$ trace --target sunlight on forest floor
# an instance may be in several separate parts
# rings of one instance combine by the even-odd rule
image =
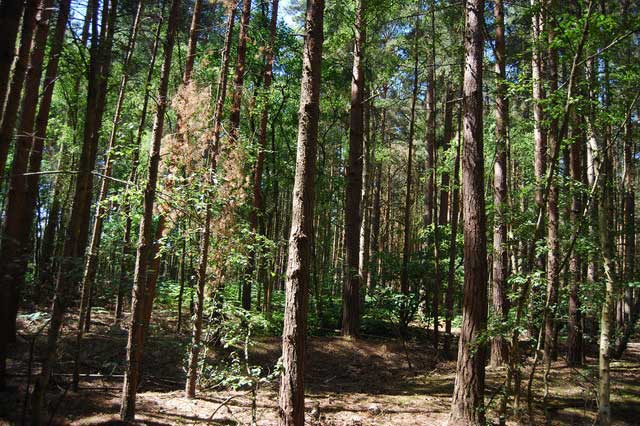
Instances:
[[[455,361],[437,360],[429,341],[409,341],[404,349],[401,340],[389,337],[369,337],[356,341],[335,337],[312,337],[310,341],[306,366],[307,384],[307,423],[319,425],[419,425],[440,424],[447,417],[455,374]],[[154,319],[153,335],[149,338],[143,366],[144,377],[138,397],[138,423],[152,426],[201,424],[228,425],[250,424],[252,401],[250,391],[202,390],[194,401],[183,397],[185,347],[190,337],[184,333],[178,338],[172,337],[174,320],[158,312]],[[70,334],[64,341],[66,349],[55,374],[48,408],[55,411],[54,425],[117,425],[127,331],[111,325],[110,313],[98,310],[93,314],[93,330],[87,335],[82,354],[82,377],[79,393],[74,393],[67,387],[72,369]],[[562,360],[554,364],[550,380],[551,394],[549,401],[553,424],[592,425],[595,413],[594,387],[597,383],[595,360],[590,356],[588,367],[579,371],[568,368]],[[617,425],[636,425],[640,400],[640,343],[633,343],[622,361],[613,363],[613,414]],[[8,404],[19,408],[0,415],[19,422],[24,403],[25,379],[28,375],[29,343],[46,317],[21,316],[21,342],[10,360],[10,371],[16,372],[12,385],[17,390]],[[250,362],[272,370],[280,354],[280,339],[276,337],[258,338],[250,353]],[[258,425],[274,425],[277,413],[277,386],[272,384],[258,390],[256,417]],[[497,400],[494,396],[502,385],[504,370],[487,369],[487,401],[494,405]],[[222,350],[208,352],[211,364],[226,356]],[[540,422],[544,422],[540,401],[536,400],[536,411]],[[541,377],[534,383],[539,395],[543,394]],[[35,361],[31,375],[38,373]],[[71,316],[66,324],[76,324]],[[495,414],[490,412],[488,419],[495,419]]]

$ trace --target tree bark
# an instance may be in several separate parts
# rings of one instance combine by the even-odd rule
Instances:
[[[152,224],[160,157],[160,150],[167,104],[167,95],[175,36],[180,6],[180,0],[172,0],[167,29],[163,60],[158,88],[157,105],[152,134],[149,157],[148,178],[144,193],[144,208],[140,226],[133,285],[133,292],[131,306],[132,313],[127,346],[127,367],[123,387],[120,416],[123,421],[133,421],[135,414],[135,407],[141,359],[143,351],[145,330],[144,328],[145,300],[147,292],[145,288],[148,271],[148,259],[153,247],[153,233]]]
[[[2,121],[0,125],[0,189],[2,189],[7,158],[13,137],[25,79],[28,67],[34,33],[36,26],[36,17],[41,0],[26,0],[26,4],[24,10],[19,47],[13,70],[13,74],[2,113]]]
[[[291,230],[290,234],[286,286],[284,320],[282,344],[282,371],[279,394],[279,426],[304,426],[304,371],[306,324],[311,261],[311,244],[314,208],[314,188],[319,120],[323,26],[324,0],[308,0],[305,21],[305,40],[303,52],[303,59],[296,166],[293,191]]]
[[[72,389],[77,392],[79,380],[79,359],[84,329],[89,326],[89,322],[87,309],[92,292],[98,266],[98,256],[101,242],[103,223],[108,212],[105,202],[108,196],[110,182],[113,166],[113,151],[118,148],[117,133],[129,77],[128,73],[136,42],[137,35],[144,8],[144,1],[139,1],[137,11],[132,26],[128,43],[126,56],[123,65],[123,72],[120,82],[118,95],[113,118],[113,123],[108,144],[104,169],[96,206],[96,210],[89,247],[87,248],[86,259],[81,286],[81,292],[78,325],[76,333],[76,344],[74,358],[74,366],[72,382]]]
[[[21,290],[24,286],[28,261],[30,256],[32,220],[29,214],[28,177],[24,175],[28,169],[29,153],[34,142],[33,137],[43,59],[51,12],[52,0],[42,0],[38,6],[35,32],[25,82],[25,92],[22,101],[20,126],[17,133],[11,173],[5,217],[2,226],[2,244],[0,250],[0,287],[3,301],[1,306],[0,357],[0,388],[4,386],[6,355],[6,346],[9,341],[16,341],[16,321]]]
[[[502,0],[494,0],[494,12],[496,32],[495,38],[496,68],[497,79],[496,88],[496,105],[495,109],[496,123],[496,152],[494,164],[493,189],[494,213],[493,238],[492,305],[495,317],[495,321],[506,322],[509,308],[507,294],[508,264],[509,260],[507,246],[507,197],[508,193],[507,176],[508,102],[506,98],[506,71],[504,21],[504,6]],[[508,345],[505,337],[500,335],[492,338],[491,347],[491,365],[500,366],[508,362]]]
[[[195,0],[193,10],[192,18],[189,33],[189,38],[186,57],[185,67],[183,75],[183,83],[186,84],[191,80],[195,59],[198,36],[198,30],[200,19],[202,4],[202,0]]]
[[[2,42],[0,45],[0,121],[1,123],[10,77],[10,72],[14,61],[15,47],[17,36],[19,31],[19,27],[25,4],[25,0],[15,0],[13,1],[3,1],[0,7],[0,39]]]
[[[449,425],[481,426],[485,424],[485,413],[484,396],[486,345],[481,339],[486,330],[487,312],[487,260],[484,186],[483,127],[483,100],[482,96],[483,78],[482,64],[484,43],[483,36],[483,22],[484,0],[468,0],[465,6],[466,12],[465,39],[465,61],[463,95],[464,121],[464,144],[462,160],[463,185],[464,247],[464,282],[462,323],[460,335],[457,368]]]
[[[411,255],[411,193],[412,179],[413,157],[413,145],[415,133],[415,114],[419,83],[418,66],[419,62],[418,47],[419,20],[417,17],[414,28],[414,44],[413,83],[410,118],[409,129],[409,138],[407,162],[406,189],[404,204],[403,223],[403,252],[400,282],[400,290],[403,295],[409,295],[409,263]],[[400,318],[401,328],[405,327],[409,320],[408,306],[405,302],[400,313]]]
[[[346,166],[345,187],[345,253],[346,273],[343,285],[342,310],[342,323],[341,332],[343,336],[355,337],[359,334],[360,308],[360,291],[361,277],[359,273],[359,249],[361,218],[361,202],[362,192],[364,125],[363,120],[364,78],[363,61],[365,37],[365,32],[363,16],[365,5],[364,0],[356,0],[355,33],[353,53],[353,61],[351,85],[351,99],[348,162]]]

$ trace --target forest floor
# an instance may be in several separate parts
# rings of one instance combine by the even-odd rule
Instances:
[[[365,336],[360,340],[352,341],[337,337],[310,337],[306,368],[307,423],[313,425],[440,425],[447,417],[455,374],[455,361],[438,359],[428,339],[413,339],[404,343],[398,338]],[[183,397],[185,348],[189,338],[188,332],[176,338],[174,320],[160,312],[155,314],[153,332],[148,340],[143,363],[143,379],[137,401],[137,423],[151,426],[204,424],[219,425],[251,424],[253,398],[250,392],[213,389],[200,391],[196,400]],[[108,312],[96,310],[93,315],[93,327],[83,343],[80,390],[72,393],[68,385],[72,368],[71,350],[73,342],[72,327],[66,328],[61,359],[53,377],[48,403],[50,412],[54,412],[50,425],[117,425],[127,331],[112,325]],[[562,360],[554,363],[550,377],[549,416],[553,425],[590,425],[594,423],[597,376],[597,360],[589,356],[587,366],[581,370],[569,369]],[[0,397],[0,424],[22,424],[31,347],[32,338],[47,320],[41,315],[21,315],[19,341],[9,359],[10,391]],[[640,343],[635,340],[622,359],[612,364],[612,411],[616,425],[640,425]],[[277,384],[271,382],[258,389],[255,414],[258,425],[273,425],[277,415]],[[268,370],[273,368],[280,354],[280,338],[257,338],[250,351],[250,362]],[[503,369],[487,369],[487,398],[495,405],[506,373]],[[533,405],[537,416],[533,424],[545,424],[540,398]],[[219,350],[209,352],[212,364],[228,356],[228,351]],[[537,396],[542,395],[542,374],[533,384]],[[37,355],[31,365],[31,375],[37,373]],[[44,339],[38,338],[35,343],[36,355]],[[491,408],[487,418],[496,420]],[[75,326],[73,315],[67,323]]]

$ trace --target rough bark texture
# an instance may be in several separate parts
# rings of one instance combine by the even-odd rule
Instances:
[[[343,285],[342,324],[342,335],[354,337],[358,335],[359,329],[359,316],[360,300],[359,296],[361,280],[359,272],[359,249],[361,218],[361,202],[362,192],[364,124],[363,119],[364,80],[363,61],[364,36],[363,17],[363,0],[357,0],[356,7],[355,36],[354,43],[351,88],[351,102],[349,136],[349,150],[346,171],[345,184],[346,188],[345,209],[345,253],[346,273]]]
[[[482,88],[483,34],[483,22],[484,0],[467,0],[465,8],[466,15],[465,36],[465,62],[463,92],[464,126],[464,142],[462,159],[464,236],[464,281],[462,323],[460,335],[456,377],[449,425],[461,425],[472,426],[485,424],[484,396],[486,345],[479,339],[486,330],[487,310],[487,263],[485,202],[484,195],[483,118]]]
[[[494,213],[493,234],[492,306],[496,322],[507,321],[508,311],[507,285],[508,271],[507,230],[506,216],[507,208],[507,153],[508,105],[506,97],[506,68],[504,22],[504,8],[502,0],[494,0],[495,34],[496,71],[498,80],[496,88],[496,106],[495,110],[496,124],[496,153],[494,165],[493,188]],[[491,365],[500,366],[507,362],[509,351],[506,338],[500,335],[493,338],[491,344]]]
[[[120,416],[123,421],[133,421],[135,414],[135,406],[140,366],[143,350],[143,342],[145,331],[145,301],[147,292],[146,285],[149,255],[153,248],[153,229],[152,224],[159,165],[160,161],[160,150],[167,104],[167,95],[175,36],[180,6],[180,0],[172,0],[167,29],[163,60],[158,89],[157,108],[153,126],[149,157],[148,178],[144,193],[143,215],[140,223],[138,244],[134,274],[131,308],[131,319],[127,347],[127,367],[124,380]]]
[[[304,365],[308,286],[310,281],[311,247],[314,205],[314,183],[315,179],[320,97],[324,2],[323,0],[308,0],[307,4],[300,103],[296,168],[293,191],[291,228],[289,240],[289,244],[282,348],[282,360],[283,370],[281,378],[279,396],[279,426],[304,426]]]
[[[25,91],[22,101],[20,126],[17,132],[7,200],[6,213],[2,226],[2,244],[0,248],[0,293],[2,297],[0,329],[0,387],[4,382],[4,374],[6,358],[6,346],[9,341],[15,341],[16,323],[20,294],[24,286],[31,246],[31,222],[29,214],[28,179],[24,174],[28,169],[29,154],[34,140],[33,136],[44,53],[53,0],[44,0],[39,4],[36,20],[36,27],[25,83]]]

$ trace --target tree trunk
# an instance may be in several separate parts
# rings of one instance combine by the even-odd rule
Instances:
[[[483,127],[482,69],[483,53],[483,22],[484,0],[468,0],[466,4],[465,46],[466,50],[463,93],[464,123],[464,144],[462,162],[463,182],[464,250],[464,282],[462,324],[460,335],[456,377],[449,425],[483,426],[485,422],[484,394],[486,345],[481,339],[486,330],[487,312],[487,260],[484,186]]]
[[[192,340],[187,370],[187,379],[185,387],[185,393],[188,398],[194,398],[196,389],[198,365],[202,331],[202,324],[204,308],[205,288],[210,236],[210,225],[212,213],[210,203],[206,209],[200,247],[200,257],[198,267],[198,277],[195,310],[195,320],[193,324]],[[214,132],[211,147],[207,150],[210,156],[208,160],[211,171],[215,173],[218,150],[220,130],[222,123],[222,115],[226,90],[230,57],[230,52],[235,16],[235,7],[230,7],[229,12],[224,47],[222,52],[221,67],[221,73],[218,81],[216,105],[214,113]]]
[[[239,141],[241,109],[244,85],[244,76],[246,63],[246,50],[251,7],[251,0],[242,0],[242,12],[240,22],[239,36],[237,50],[237,57],[234,80],[233,84],[234,88],[231,111],[230,120],[229,142],[236,145]],[[251,297],[252,277],[245,276],[242,281],[242,288],[241,296],[243,309],[250,310],[251,306]]]
[[[269,26],[269,40],[266,48],[265,61],[265,65],[263,73],[263,92],[264,106],[261,112],[258,133],[258,151],[253,176],[252,199],[252,208],[249,221],[254,235],[265,235],[265,208],[262,187],[262,179],[263,175],[265,151],[267,142],[267,129],[269,113],[268,101],[273,75],[274,50],[277,30],[278,8],[278,0],[273,0],[272,5],[271,19]],[[248,275],[252,276],[256,266],[258,270],[258,278],[262,276],[263,266],[257,267],[263,264],[262,259],[257,257],[255,248],[250,249],[248,265]],[[259,301],[255,304],[259,305]]]
[[[2,297],[0,330],[0,389],[4,386],[6,355],[6,345],[16,339],[16,322],[21,291],[24,286],[28,261],[30,257],[32,220],[29,214],[28,177],[24,175],[28,168],[29,153],[34,141],[33,135],[43,59],[51,12],[52,0],[42,0],[38,6],[35,31],[28,68],[25,80],[25,92],[22,101],[20,127],[17,133],[5,216],[2,226],[2,244],[0,250],[0,285]]]
[[[32,46],[32,42],[36,25],[36,15],[42,0],[26,0],[22,23],[20,44],[13,69],[13,73],[2,115],[2,121],[0,125],[0,177],[4,177],[6,163],[14,132],[21,99],[22,90],[26,76]],[[3,179],[0,179],[0,189],[2,189]]]
[[[582,277],[582,270],[579,254],[573,249],[569,262],[570,280],[567,333],[567,361],[570,366],[578,366],[582,364],[583,360],[583,340],[581,323],[582,319],[580,304],[579,293],[580,284]],[[575,224],[579,221],[582,213],[581,196],[578,192],[577,186],[582,180],[582,159],[580,154],[582,147],[583,139],[578,137],[578,140],[573,142],[570,147],[569,156],[569,172],[573,188],[572,188],[570,216],[570,223]]]
[[[456,284],[455,273],[456,269],[457,247],[456,249],[459,209],[459,194],[460,180],[459,176],[460,166],[461,141],[460,134],[461,107],[458,116],[458,137],[454,162],[453,185],[453,190],[450,195],[451,213],[451,231],[449,243],[449,264],[447,282],[447,288],[445,298],[445,333],[443,345],[443,352],[446,357],[452,356],[450,349],[452,322],[453,318],[454,288]]]
[[[188,83],[191,79],[196,53],[198,34],[198,30],[202,5],[202,0],[195,0],[193,8],[193,12],[189,34],[189,38],[187,50],[185,67],[183,77],[183,82],[184,84]]]
[[[355,337],[359,334],[360,308],[360,288],[361,278],[359,274],[359,238],[361,222],[361,215],[360,206],[362,194],[363,142],[364,127],[363,118],[364,80],[363,63],[365,32],[363,15],[365,6],[364,0],[356,0],[355,32],[352,69],[350,123],[349,134],[349,153],[346,167],[345,186],[345,252],[346,274],[343,286],[342,317],[342,323],[341,332],[343,336]]]
[[[547,147],[546,132],[544,128],[544,114],[542,101],[545,99],[544,86],[544,71],[545,67],[542,54],[543,36],[543,32],[545,28],[545,18],[543,8],[543,4],[545,0],[531,0],[531,5],[534,10],[532,17],[532,37],[533,41],[532,54],[532,63],[531,67],[533,90],[532,88],[534,121],[534,173],[536,182],[535,201],[538,211],[543,212],[545,207],[544,198],[544,192],[545,188],[544,179],[546,171]],[[543,259],[541,255],[536,261],[539,269],[543,269]],[[532,241],[531,249],[535,251],[536,241]],[[539,236],[535,235],[536,240]]]
[[[111,57],[111,49],[116,20],[117,0],[113,0],[110,5],[104,4],[102,14],[101,32],[98,34],[98,8],[93,8],[91,55],[88,78],[87,105],[85,120],[84,138],[78,166],[80,170],[76,177],[75,191],[63,246],[60,270],[56,279],[56,288],[49,327],[45,356],[40,375],[37,380],[32,399],[32,424],[40,424],[45,395],[53,365],[56,359],[58,339],[66,310],[73,300],[76,287],[81,278],[82,260],[86,244],[89,223],[92,179],[97,154],[98,136],[106,95],[106,78],[109,72]]]
[[[79,380],[79,359],[84,329],[89,326],[87,307],[92,293],[98,266],[98,257],[101,241],[104,219],[108,212],[105,202],[108,196],[110,180],[113,167],[113,153],[118,147],[117,134],[129,76],[128,71],[135,47],[136,39],[144,7],[144,1],[139,1],[135,18],[133,22],[127,47],[126,55],[123,65],[123,72],[120,83],[113,119],[113,123],[108,144],[102,180],[96,206],[96,210],[89,247],[87,248],[86,259],[81,286],[81,292],[78,325],[76,333],[76,344],[74,358],[74,366],[72,382],[72,389],[77,392]]]
[[[123,421],[133,421],[135,414],[135,406],[141,360],[143,351],[145,302],[147,292],[145,288],[148,271],[148,262],[149,254],[153,248],[153,233],[152,224],[160,157],[160,150],[167,104],[167,95],[175,36],[180,6],[180,0],[172,0],[167,30],[163,60],[158,88],[157,107],[152,133],[149,157],[148,178],[144,193],[144,208],[139,230],[139,236],[133,284],[133,292],[131,306],[132,313],[127,346],[127,367],[124,380],[120,416]]]
[[[279,426],[304,426],[304,371],[306,324],[311,261],[311,244],[314,209],[314,188],[319,120],[323,26],[324,0],[308,0],[307,4],[299,116],[298,138],[295,175],[293,191],[292,213],[287,272],[283,334],[282,343],[282,371],[279,394]]]
[[[14,61],[15,47],[17,36],[19,31],[19,27],[25,4],[25,0],[15,0],[13,1],[3,1],[0,7],[0,39],[2,42],[0,45],[0,123],[2,120],[2,113],[4,106],[10,79],[10,72]]]
[[[494,0],[494,11],[496,31],[495,42],[497,83],[496,90],[496,153],[494,165],[493,190],[494,207],[492,293],[492,305],[496,321],[503,323],[507,321],[509,308],[507,294],[508,264],[509,259],[507,248],[507,193],[508,189],[507,180],[508,102],[506,98],[506,68],[504,22],[504,8],[502,0]],[[508,362],[508,348],[507,341],[503,335],[494,336],[491,343],[491,365],[500,366]]]
[[[547,213],[548,219],[547,230],[548,234],[547,239],[547,311],[544,316],[545,320],[544,354],[543,358],[547,363],[548,368],[550,361],[557,359],[557,351],[555,334],[559,284],[559,242],[558,238],[559,220],[559,210],[558,206],[559,196],[556,173],[556,164],[550,164],[549,190],[547,198]],[[558,54],[555,48],[550,47],[548,51],[548,83],[550,93],[556,93],[558,86]],[[559,149],[558,130],[558,118],[550,118],[550,125],[548,135],[548,158],[554,162],[554,153]],[[547,29],[549,44],[552,45],[554,38],[554,25],[550,25]],[[548,9],[552,15],[555,8],[554,0],[546,0]]]
[[[419,65],[418,46],[419,20],[417,17],[414,28],[414,43],[413,84],[411,106],[409,129],[409,138],[407,162],[406,190],[404,203],[403,226],[404,237],[403,242],[403,252],[400,282],[400,290],[403,295],[409,295],[409,263],[411,255],[411,249],[410,245],[411,237],[411,193],[412,179],[413,157],[413,145],[415,133],[415,114],[417,98],[419,86],[418,63]],[[406,301],[400,312],[400,322],[401,328],[405,327],[409,320],[409,313]]]

